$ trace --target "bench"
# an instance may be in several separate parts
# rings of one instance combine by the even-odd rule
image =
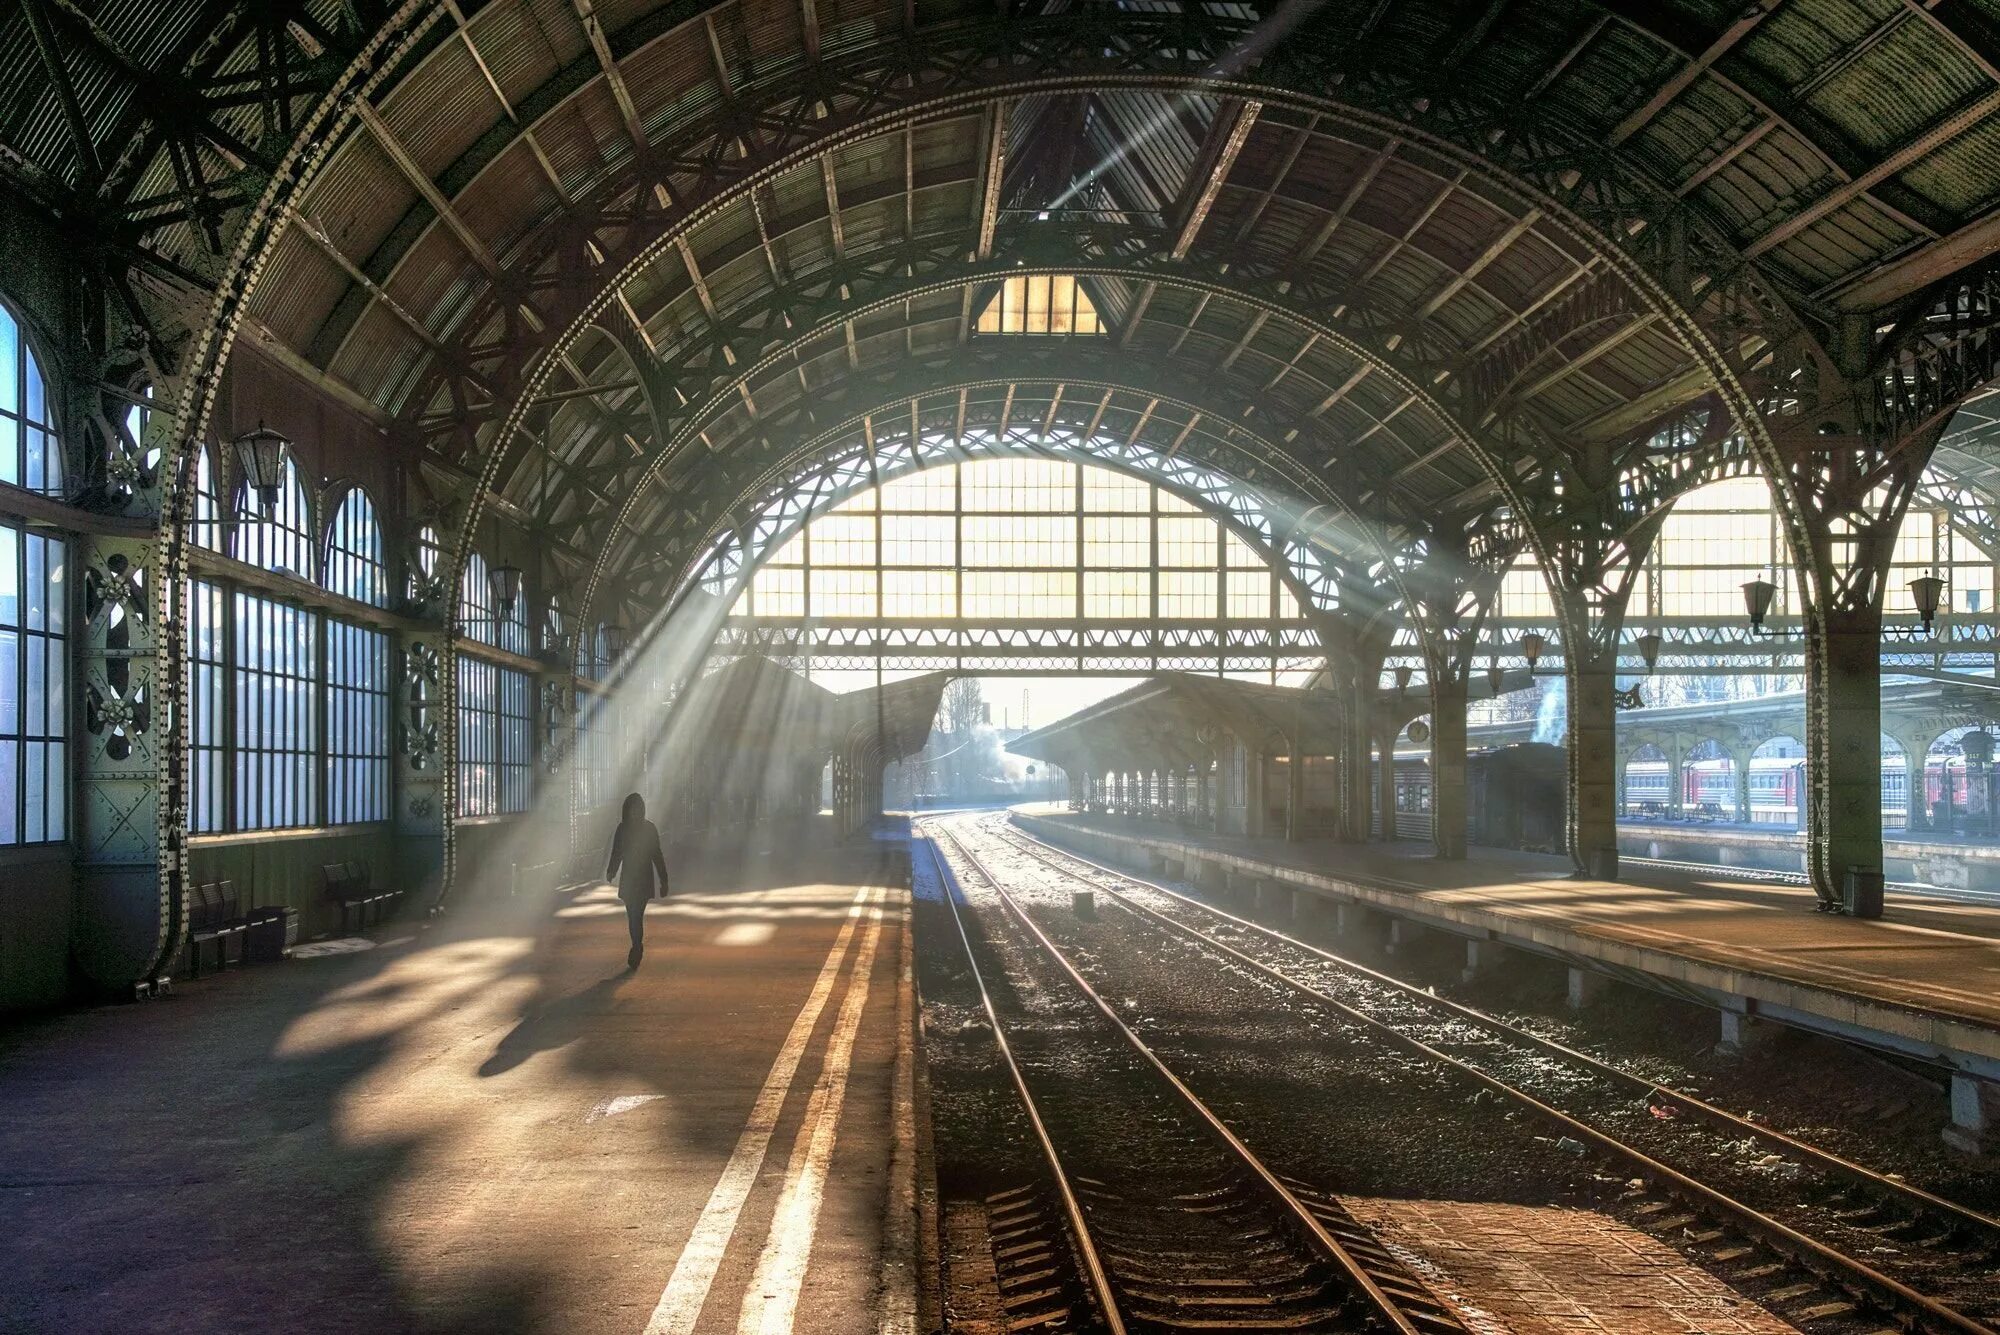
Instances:
[[[1700,821],[1712,823],[1720,821],[1725,818],[1723,810],[1719,803],[1711,801],[1705,801],[1700,803],[1696,809],[1695,818]]]
[[[248,922],[241,909],[233,882],[227,880],[195,885],[191,893],[188,946],[189,977],[200,977],[203,949],[212,941],[215,946],[215,966],[218,973],[228,966],[228,942],[235,938],[239,943],[236,962],[241,963],[245,957],[241,943],[248,932]]]
[[[351,919],[361,929],[366,930],[370,909],[374,910],[378,924],[387,906],[399,898],[400,892],[374,888],[367,864],[351,861],[323,865],[322,871],[325,884],[324,897],[329,901],[339,903],[341,910],[341,931],[347,933]]]

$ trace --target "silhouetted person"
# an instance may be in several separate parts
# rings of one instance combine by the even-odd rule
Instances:
[[[644,915],[647,902],[656,894],[666,896],[668,877],[657,826],[645,818],[645,804],[642,795],[633,791],[624,801],[621,822],[614,835],[605,879],[618,879],[619,897],[625,904],[631,945],[628,954],[628,970],[637,968],[643,955]],[[652,873],[658,868],[657,889]]]

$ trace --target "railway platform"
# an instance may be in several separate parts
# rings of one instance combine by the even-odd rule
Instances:
[[[2000,908],[1908,894],[1895,895],[1883,920],[1867,921],[1814,914],[1811,890],[1731,872],[1648,868],[1633,881],[1572,880],[1567,858],[1482,848],[1462,863],[1441,861],[1417,843],[1351,845],[1218,836],[1114,817],[1083,815],[1050,804],[1016,807],[1013,817],[1025,830],[1075,851],[1218,890],[1256,897],[1261,909],[1285,918],[1326,914],[1343,928],[1369,923],[1392,936],[1430,930],[1465,938],[1468,970],[1488,968],[1510,948],[1556,959],[1568,969],[1570,999],[1581,1005],[1614,979],[1716,1008],[1724,1047],[1748,1049],[1769,1024],[1787,1025],[1936,1063],[1951,1072],[1951,1122],[1945,1137],[1962,1150],[1992,1152],[2000,1138]]]
[[[674,895],[651,906],[645,961],[627,974],[625,914],[607,887],[587,884],[547,897],[469,899],[428,931],[403,926],[279,968],[224,973],[147,1003],[22,1019],[0,1034],[8,1113],[0,1121],[0,1330],[484,1330],[674,1334],[746,1330],[881,1335],[915,1328],[915,1060],[906,891],[885,846],[863,843],[673,866]]]

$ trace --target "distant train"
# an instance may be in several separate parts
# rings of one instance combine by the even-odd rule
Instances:
[[[1561,747],[1523,744],[1474,753],[1468,757],[1468,803],[1475,826],[1490,807],[1492,829],[1471,831],[1473,842],[1503,847],[1545,847],[1544,824],[1524,812],[1553,805],[1557,841],[1563,824],[1564,752]],[[1798,828],[1805,781],[1805,757],[1797,755],[1753,757],[1748,778],[1750,823]],[[1680,814],[1733,821],[1737,811],[1732,760],[1720,757],[1682,762]],[[1396,808],[1399,837],[1429,838],[1432,806],[1430,768],[1424,757],[1404,755],[1396,760]],[[1625,769],[1623,816],[1641,819],[1670,811],[1668,764],[1662,760],[1633,760]],[[1924,810],[1933,816],[1948,802],[1955,819],[1963,819],[1968,806],[1968,777],[1962,760],[1933,755],[1922,783]],[[1901,753],[1890,753],[1882,758],[1881,815],[1885,829],[1905,826],[1908,784]],[[1504,775],[1498,784],[1480,776]],[[1983,809],[1983,797],[1969,805]]]
[[[1800,756],[1753,757],[1749,772],[1749,806],[1751,823],[1797,826],[1804,783],[1804,758]],[[1737,807],[1733,762],[1725,757],[1682,762],[1680,808],[1686,814],[1708,813],[1718,819],[1735,820]],[[1627,765],[1624,784],[1625,814],[1632,816],[1663,814],[1670,806],[1668,763],[1663,760],[1634,760]],[[1885,809],[1889,798],[1885,784]]]

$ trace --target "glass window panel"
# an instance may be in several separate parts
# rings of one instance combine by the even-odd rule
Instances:
[[[965,511],[1057,513],[1073,511],[1075,504],[1076,465],[1054,460],[1031,458],[1003,458],[972,461],[961,465],[962,500]]]
[[[885,565],[951,568],[959,565],[956,542],[956,521],[948,515],[892,514],[882,518],[882,560]]]
[[[1151,547],[1151,519],[1144,516],[1093,517],[1084,519],[1084,565],[1095,568],[1150,568],[1153,563]]]
[[[763,567],[752,579],[753,614],[759,616],[803,616],[805,611],[805,577],[802,569]]]
[[[1076,564],[1076,525],[1073,516],[1015,515],[1011,516],[969,515],[965,517],[960,561],[964,567],[996,567],[1027,568],[1072,567]]]
[[[1158,488],[1157,493],[1157,508],[1161,514],[1200,514],[1200,508],[1177,494],[1164,488]]]
[[[371,499],[361,488],[352,488],[343,499],[329,528],[325,583],[330,592],[376,606],[386,605],[387,583],[382,534]]]
[[[64,548],[61,541],[0,524],[0,845],[62,840],[66,827],[67,786],[61,742],[66,726],[66,647],[62,615]]]
[[[1226,564],[1232,568],[1243,569],[1267,569],[1267,563],[1254,547],[1233,531],[1223,527],[1223,537]]]
[[[387,819],[390,777],[388,722],[390,705],[389,640],[385,633],[331,619],[326,626],[327,688],[327,746],[325,758],[328,824],[382,821]]]
[[[957,508],[957,465],[942,465],[903,475],[884,484],[880,490],[883,511],[949,512]]]
[[[11,311],[0,304],[0,482],[57,495],[64,489],[61,449],[39,365],[23,329]]]
[[[315,645],[320,631],[317,614],[237,591],[232,602],[236,622],[231,669],[236,685],[238,770],[243,776],[234,797],[233,828],[246,830],[291,827],[317,823],[320,740],[313,703],[320,687]]]
[[[1011,571],[967,571],[963,576],[963,616],[972,619],[1067,619],[1075,616],[1077,592],[1074,571],[1015,570]]]
[[[882,615],[886,617],[938,619],[956,617],[956,572],[949,570],[891,570],[883,572]]]
[[[877,575],[873,570],[820,569],[816,567],[810,570],[810,615],[817,617],[873,617],[878,614]]]
[[[1204,518],[1162,517],[1159,521],[1159,564],[1162,568],[1183,567],[1202,567],[1213,569],[1217,562],[1219,527],[1213,519]]]
[[[286,459],[277,499],[267,516],[258,497],[247,486],[239,482],[236,495],[235,556],[246,563],[309,580],[314,576],[312,521],[303,488],[300,483],[294,459]]]
[[[1227,616],[1236,619],[1268,620],[1272,614],[1271,592],[1275,576],[1267,569],[1248,571],[1233,569],[1227,572]]]
[[[1092,512],[1145,512],[1151,510],[1154,487],[1150,482],[1102,468],[1088,468],[1083,470],[1085,510]]]
[[[876,560],[876,521],[874,516],[831,513],[821,517],[809,530],[809,558],[813,564],[842,566],[873,565]]]
[[[1212,571],[1203,572],[1162,570],[1159,575],[1159,614],[1164,619],[1212,619],[1217,617],[1218,576]]]
[[[1151,616],[1152,573],[1146,570],[1087,570],[1085,574],[1083,615],[1087,618],[1122,619],[1147,618]]]

